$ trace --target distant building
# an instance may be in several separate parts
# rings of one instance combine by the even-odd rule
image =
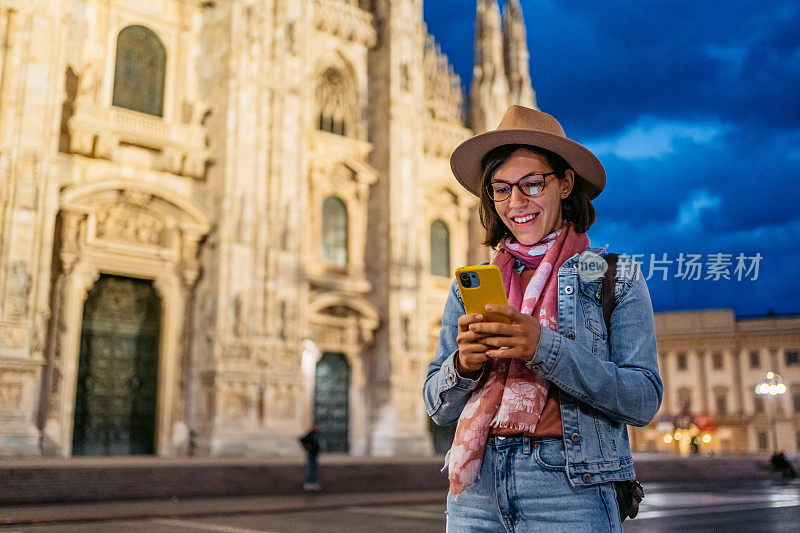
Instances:
[[[735,317],[731,309],[656,313],[656,324],[660,371],[665,387],[662,406],[653,423],[644,428],[631,428],[630,433],[635,451],[663,451],[688,455],[692,451],[726,453],[771,452],[777,438],[777,448],[796,453],[800,448],[800,315],[789,316]],[[758,395],[755,387],[765,381],[768,371],[779,375],[787,391],[782,395]]]
[[[468,118],[459,79],[423,25],[422,0],[0,0],[0,339],[0,455],[243,455],[300,453],[296,438],[318,417],[329,451],[356,454],[431,453],[432,439],[420,392],[454,267],[487,257],[477,232],[469,242],[469,226],[477,227],[476,199],[457,184],[449,168],[449,153],[465,138],[495,126],[509,103],[534,106],[524,25],[518,0],[506,0],[502,18],[496,0],[477,1],[476,63]]]

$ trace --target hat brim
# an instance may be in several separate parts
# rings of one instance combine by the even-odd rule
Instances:
[[[543,148],[560,155],[583,181],[584,188],[590,199],[597,197],[605,186],[606,176],[603,165],[593,153],[581,145],[569,139],[546,132],[529,130],[502,130],[483,133],[466,140],[455,149],[450,159],[451,168],[456,178],[467,190],[480,197],[482,174],[481,164],[485,155],[495,148],[510,144],[523,144]]]

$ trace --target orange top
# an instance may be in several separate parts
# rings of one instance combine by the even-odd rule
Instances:
[[[533,433],[533,436],[540,437],[556,437],[561,438],[563,435],[562,420],[561,419],[558,389],[556,386],[550,383],[546,400],[541,417]],[[527,268],[521,273],[520,280],[523,295],[526,287],[536,270]],[[490,435],[518,435],[520,430],[498,428],[491,428]]]

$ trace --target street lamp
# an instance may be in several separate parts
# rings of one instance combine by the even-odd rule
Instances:
[[[766,380],[756,386],[755,390],[756,394],[763,395],[768,395],[774,397],[785,393],[787,389],[783,383],[779,375],[771,371],[766,374]],[[773,453],[778,453],[778,448],[775,416],[773,402],[772,400],[767,400],[772,438],[773,448]]]

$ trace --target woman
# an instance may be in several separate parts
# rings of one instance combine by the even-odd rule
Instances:
[[[427,413],[441,426],[458,420],[455,438],[446,462],[451,484],[447,502],[448,531],[622,531],[612,482],[635,478],[626,425],[645,426],[659,409],[663,388],[658,371],[654,320],[650,296],[638,266],[620,256],[614,290],[616,305],[606,332],[600,300],[602,277],[592,278],[579,269],[582,259],[602,257],[606,251],[590,247],[586,232],[596,219],[591,202],[605,186],[605,171],[593,153],[566,137],[559,123],[548,114],[514,105],[506,113],[497,129],[468,139],[454,151],[450,163],[458,182],[481,199],[480,213],[487,245],[498,248],[492,262],[501,269],[510,306],[487,306],[487,311],[508,315],[512,324],[484,322],[482,314],[466,315],[455,281],[446,302],[437,352],[428,369],[424,390]]]

